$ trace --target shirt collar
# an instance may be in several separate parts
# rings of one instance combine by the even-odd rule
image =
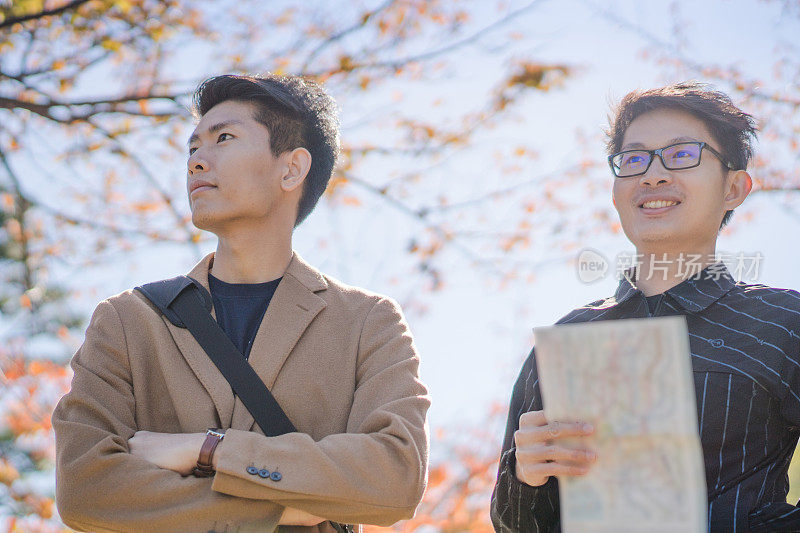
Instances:
[[[297,252],[293,251],[291,260],[284,274],[293,276],[304,286],[311,291],[315,292],[326,289],[328,284],[323,275],[317,270],[306,262]],[[191,271],[188,276],[194,279],[209,292],[210,289],[208,275],[213,264],[214,252],[210,252]]]
[[[708,266],[698,275],[684,281],[666,291],[678,305],[691,312],[698,312],[704,310],[723,296],[735,286],[735,281],[722,261]],[[614,296],[615,301],[619,304],[642,292],[635,286],[635,267],[625,271]]]

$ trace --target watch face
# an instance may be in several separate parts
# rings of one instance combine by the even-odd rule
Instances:
[[[207,431],[207,435],[210,435],[215,436],[221,439],[224,438],[225,433],[224,430],[221,430],[217,428],[209,428]]]

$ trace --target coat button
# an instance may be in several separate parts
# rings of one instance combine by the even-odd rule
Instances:
[[[247,473],[251,475],[255,475],[258,474],[259,470],[259,469],[253,466],[251,466],[246,469]]]
[[[270,471],[266,469],[262,469],[258,471],[258,475],[263,478],[266,478],[270,477]]]
[[[282,476],[280,472],[275,471],[271,473],[270,478],[273,481],[277,482],[281,480],[282,478]]]

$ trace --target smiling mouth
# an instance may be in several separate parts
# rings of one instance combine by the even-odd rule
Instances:
[[[666,200],[654,200],[645,202],[638,207],[649,210],[661,209],[675,206],[680,204],[680,201]]]

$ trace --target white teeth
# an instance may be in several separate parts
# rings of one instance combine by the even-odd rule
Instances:
[[[668,201],[659,200],[655,201],[649,201],[644,203],[641,207],[654,209],[657,208],[661,208],[670,206],[677,205],[678,202],[674,201]]]

